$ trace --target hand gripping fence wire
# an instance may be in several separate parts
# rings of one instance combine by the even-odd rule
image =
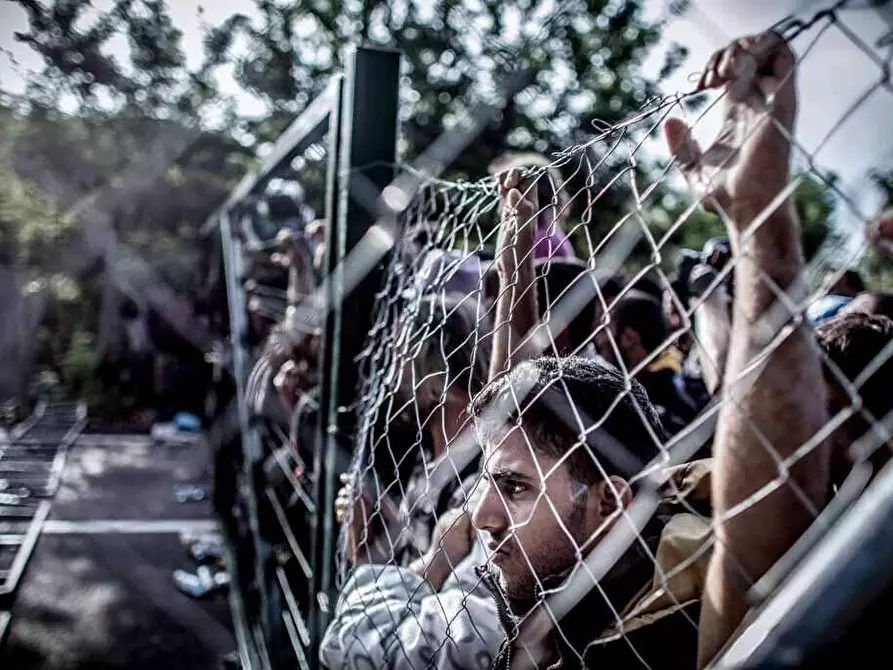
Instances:
[[[843,572],[857,553],[836,557],[824,547],[861,522],[852,505],[888,511],[886,472],[871,484],[891,436],[892,408],[877,401],[878,377],[890,383],[893,327],[881,317],[838,316],[814,333],[812,312],[844,273],[840,268],[819,282],[824,269],[845,267],[865,251],[830,241],[794,276],[782,281],[751,252],[805,180],[822,182],[845,213],[867,223],[872,217],[815,161],[815,155],[872,94],[889,95],[890,44],[866,42],[850,25],[853,17],[872,10],[862,2],[840,2],[774,26],[796,52],[793,76],[832,32],[869,58],[878,75],[816,146],[803,146],[766,107],[764,118],[789,145],[801,170],[738,231],[734,213],[717,200],[694,198],[667,223],[654,215],[667,191],[682,191],[674,177],[684,156],[657,166],[649,140],[671,116],[683,116],[694,128],[729,95],[720,95],[697,113],[687,103],[694,91],[650,101],[624,123],[595,128],[592,138],[542,161],[521,161],[519,188],[523,197],[538,192],[536,211],[500,204],[498,176],[457,184],[421,174],[422,187],[401,214],[365,348],[358,357],[361,373],[354,458],[345,495],[340,567],[342,593],[320,655],[328,667],[487,667],[495,660],[507,667],[548,667],[559,654],[568,667],[625,657],[632,667],[663,667],[654,660],[682,650],[645,648],[650,623],[670,616],[698,644],[700,591],[719,537],[726,560],[735,565],[732,527],[742,528],[749,513],[783,498],[815,522],[766,574],[746,575],[752,609],[733,653],[734,666],[794,649],[803,661],[827,642],[820,633],[840,621],[855,622],[860,610],[844,598],[805,613],[790,597],[812,576],[821,588],[830,588],[827,574]],[[807,409],[826,418],[796,445],[762,416],[747,415],[755,397],[783,372],[793,342],[806,338],[837,401],[826,412],[824,390],[799,388],[792,368],[791,395],[812,393]],[[713,512],[717,450],[727,447],[729,421],[735,423],[775,471],[748,495]],[[695,224],[698,205],[708,206],[737,237],[725,263],[705,262],[683,296],[673,267],[680,235]],[[573,507],[594,493],[571,487],[571,505],[556,492],[581,462],[608,486],[617,508],[583,535]],[[850,474],[829,487],[830,503],[820,502],[797,473],[843,435],[852,436]],[[740,321],[738,278],[757,277],[767,305],[749,326],[745,360],[729,376],[729,328]],[[634,357],[624,330],[632,306],[654,307],[655,290],[675,319],[658,337]],[[826,343],[847,320],[876,334],[872,350],[855,370]],[[649,392],[650,404],[634,381],[668,368],[689,399],[700,381],[708,382],[690,417],[672,404],[680,394]],[[612,360],[621,383],[601,406],[580,395],[579,374]],[[747,636],[781,611],[809,619],[808,633],[798,638],[793,623],[785,631],[785,649]],[[537,605],[521,608],[502,593],[521,572],[531,582]],[[620,588],[618,576],[634,554],[648,568],[638,590]],[[534,484],[505,480],[513,462],[498,458],[500,449],[533,468]],[[532,292],[538,309],[533,326],[520,333],[511,329]],[[613,222],[600,217],[600,203],[617,191],[628,203]],[[632,445],[610,417],[625,412],[641,425],[631,432],[646,444]],[[512,370],[489,384],[491,357],[504,350]],[[558,434],[574,436],[559,455],[543,446]],[[496,506],[509,517],[506,529],[483,517]],[[576,261],[558,253],[562,230],[574,246]],[[581,639],[579,620],[590,613],[595,626]],[[563,359],[561,364],[520,364],[540,356]],[[853,576],[873,574],[862,555]],[[521,519],[513,516],[527,495],[531,502]],[[534,281],[523,270],[536,254]],[[684,656],[675,667],[694,665],[694,656]],[[482,393],[489,403],[468,411]],[[549,415],[538,430],[535,412]],[[684,533],[662,542],[684,522]],[[468,529],[471,516],[482,530]]]

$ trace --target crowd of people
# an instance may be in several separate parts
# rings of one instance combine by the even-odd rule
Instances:
[[[855,271],[831,272],[822,299],[809,301],[797,216],[788,196],[797,104],[795,58],[780,36],[771,32],[734,41],[708,60],[698,87],[725,91],[725,125],[716,143],[702,149],[678,118],[664,124],[668,153],[702,207],[723,217],[728,235],[687,256],[671,284],[601,271],[577,256],[564,231],[570,208],[560,176],[541,156],[510,156],[496,162],[500,219],[498,241],[493,256],[431,248],[428,230],[412,230],[403,261],[418,270],[419,298],[398,315],[387,404],[365,458],[340,457],[343,488],[335,501],[348,573],[320,648],[320,660],[328,668],[704,668],[740,629],[749,609],[748,590],[802,535],[856,467],[881,472],[893,449],[885,423],[893,411],[892,296],[867,289]],[[268,332],[261,384],[291,427],[291,450],[299,463],[312,459],[313,437],[306,432],[315,394],[307,371],[314,363],[320,331],[282,327]],[[291,268],[320,260],[319,250],[281,238]],[[888,218],[874,223],[875,242],[893,238]],[[293,269],[288,291],[302,283]]]

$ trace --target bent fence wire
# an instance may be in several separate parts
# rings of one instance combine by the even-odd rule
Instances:
[[[759,393],[765,367],[785,364],[778,351],[811,321],[843,269],[817,280],[828,267],[844,267],[863,252],[832,238],[812,258],[799,279],[786,286],[745,252],[716,245],[701,255],[691,278],[678,268],[679,238],[701,215],[695,198],[667,213],[666,201],[684,192],[675,163],[652,142],[665,120],[676,115],[695,128],[724,96],[700,107],[689,104],[694,91],[655,100],[624,123],[595,130],[591,139],[542,161],[521,160],[521,191],[538,194],[539,210],[505,228],[514,245],[499,240],[502,213],[496,176],[457,184],[421,175],[423,186],[399,218],[402,225],[379,292],[373,326],[359,361],[362,379],[356,411],[355,451],[346,494],[345,528],[362,515],[359,535],[342,534],[340,564],[342,594],[322,648],[322,662],[330,667],[488,667],[495,657],[516,667],[545,667],[547,639],[581,662],[618,641],[643,668],[668,651],[639,648],[644,619],[676,612],[696,636],[698,590],[719,528],[783,490],[812,517],[820,514],[813,492],[803,491],[791,473],[855,416],[862,420],[853,473],[869,467],[890,435],[890,409],[867,398],[880,374],[889,380],[892,343],[880,347],[854,372],[820,346],[819,357],[844,399],[831,407],[825,426],[798,444],[774,444],[765,435],[765,418],[744,417],[739,429],[755,434],[776,473],[749,496],[710,518],[710,500],[693,459],[709,458],[718,420],[728,420],[746,396]],[[823,36],[833,31],[870,58],[878,78],[827,131],[830,138],[873,93],[889,88],[890,45],[867,43],[848,26],[848,14],[867,10],[863,3],[841,3],[775,27],[795,50],[797,71]],[[563,465],[621,476],[636,490],[633,500],[591,533],[583,533],[566,500],[557,498]],[[725,376],[734,297],[734,272],[744,263],[752,264],[772,303],[751,326],[751,360],[733,377]],[[560,365],[527,366],[528,375],[502,377],[482,408],[475,400],[487,386],[497,339],[507,332],[500,301],[519,306],[535,293],[536,323],[524,335],[506,334],[512,360],[549,356],[565,359]],[[798,172],[741,235],[750,240],[805,180],[819,180],[834,194],[839,210],[864,222],[872,218],[812,159],[828,138],[808,149],[788,134]],[[520,566],[534,581],[513,595],[535,597],[541,603],[512,618],[487,589],[493,573],[504,583]],[[585,398],[591,362],[612,363],[621,381],[606,404]],[[632,590],[615,588],[613,575],[632,550],[648,563],[647,577]],[[631,344],[619,324],[632,324],[662,299],[669,323],[659,328],[651,320]],[[674,371],[671,389],[648,391],[660,421],[633,381],[666,369]],[[669,549],[652,533],[658,516],[664,529],[684,519],[685,529]],[[574,437],[563,455],[543,459],[544,444],[560,433]],[[638,444],[612,432],[611,414],[623,413]],[[527,414],[547,412],[541,432],[516,430]],[[482,518],[495,492],[508,521]],[[510,469],[522,461],[535,468],[537,481],[525,481]],[[579,615],[592,616],[588,638],[580,646]],[[496,459],[504,471],[487,468],[501,448],[517,462]],[[669,522],[662,516],[669,492],[678,509]],[[511,662],[499,650],[507,633],[514,641]],[[534,258],[536,280],[524,275],[525,263]],[[499,263],[510,268],[511,282],[500,281]],[[734,229],[734,221],[719,207],[719,220]],[[527,508],[516,504],[528,494],[536,500]],[[551,564],[558,572],[538,574],[539,567]],[[822,404],[824,392],[815,389],[813,403]],[[561,239],[562,228],[573,245],[574,254]],[[467,529],[471,516],[484,532]],[[763,113],[777,126],[769,105]]]

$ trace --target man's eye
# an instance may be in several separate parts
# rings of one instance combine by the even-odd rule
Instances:
[[[527,486],[523,484],[511,482],[507,482],[502,486],[503,494],[507,497],[512,498],[520,495],[527,490]]]

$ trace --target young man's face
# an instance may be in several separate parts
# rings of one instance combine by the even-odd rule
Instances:
[[[577,552],[605,520],[603,513],[606,507],[599,498],[604,488],[600,485],[588,487],[572,479],[566,464],[556,466],[557,460],[540,452],[533,452],[521,427],[514,427],[503,439],[485,447],[484,490],[473,515],[473,523],[478,529],[486,532],[493,565],[498,569],[501,586],[511,598],[530,599],[536,596],[538,583],[562,574],[577,562]]]

